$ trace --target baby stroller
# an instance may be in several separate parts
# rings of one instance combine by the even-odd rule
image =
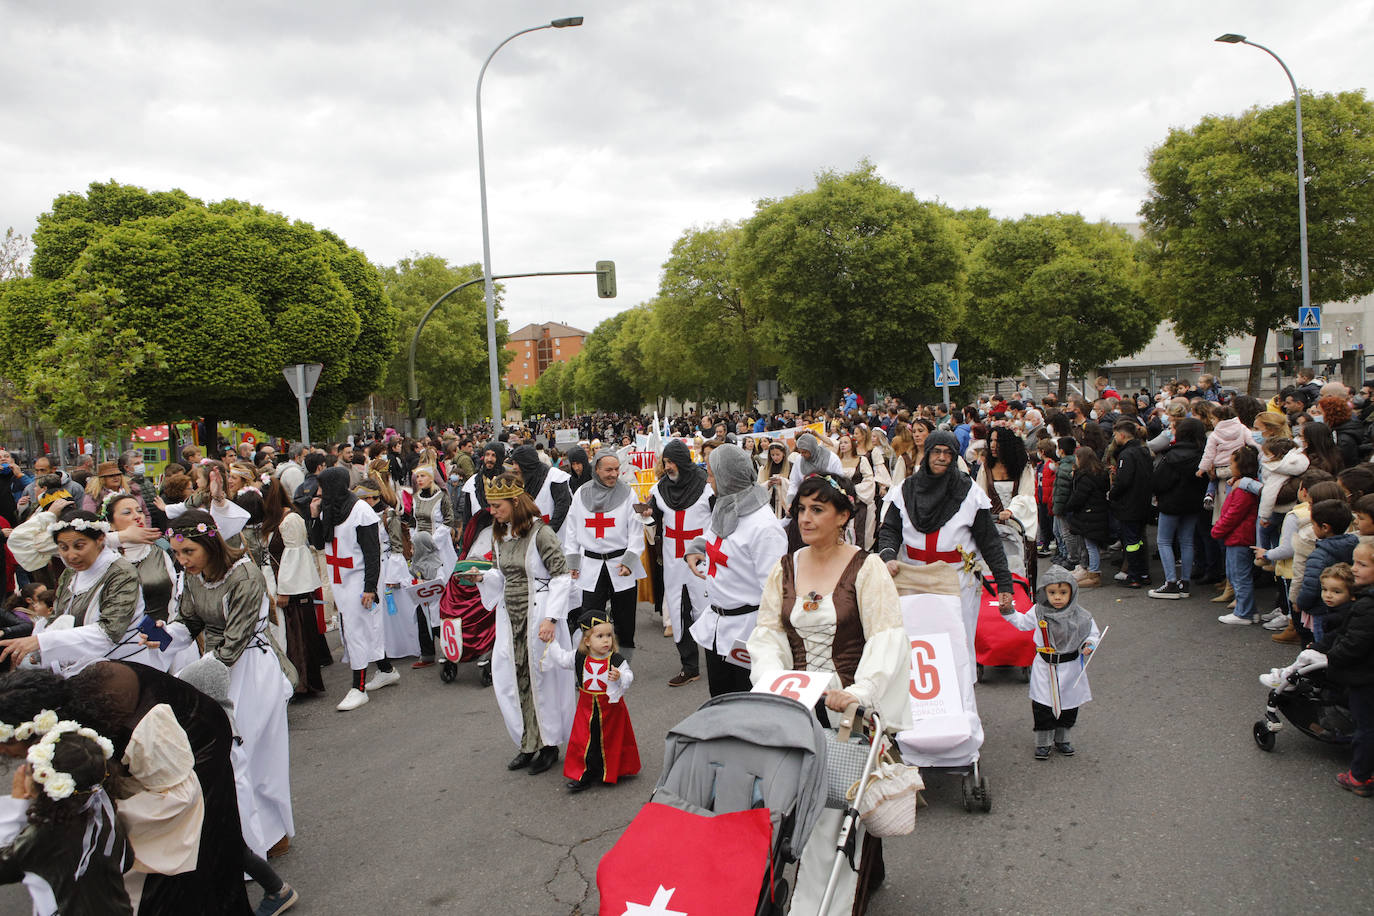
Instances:
[[[619,916],[635,902],[646,904],[671,888],[674,896],[661,902],[669,910],[722,914],[783,914],[789,891],[783,867],[800,859],[802,849],[826,802],[825,737],[813,711],[788,698],[764,693],[732,693],[713,698],[669,731],[663,769],[651,799],[600,862],[596,873],[602,913]],[[746,850],[730,845],[749,833],[757,843]]]
[[[1254,723],[1252,731],[1255,742],[1263,751],[1271,751],[1275,748],[1277,733],[1283,728],[1280,714],[1300,731],[1321,742],[1336,745],[1349,745],[1353,739],[1354,723],[1346,706],[1345,690],[1326,681],[1323,662],[1301,668],[1288,676],[1286,685],[1269,691],[1264,717]]]
[[[995,586],[990,576],[979,575],[983,590],[978,617],[975,642],[977,682],[984,682],[984,667],[1016,667],[1022,683],[1029,682],[1031,665],[1035,655],[1034,632],[1017,630],[1000,613]],[[1016,611],[1027,612],[1035,602],[1029,581],[1023,575],[1013,574],[1013,598]]]
[[[490,658],[495,639],[495,609],[484,607],[478,587],[472,582],[460,579],[458,574],[451,574],[438,605],[440,648],[444,656],[440,674],[441,682],[451,683],[456,680],[459,662],[477,661],[483,687],[492,685]],[[485,508],[470,520],[464,533],[464,549],[460,560],[492,559],[490,516]]]

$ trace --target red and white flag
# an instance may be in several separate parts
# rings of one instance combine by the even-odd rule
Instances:
[[[597,866],[597,883],[600,896],[599,916],[749,916],[754,913],[769,867],[771,828],[768,810],[763,808],[708,817],[652,802],[645,805]]]

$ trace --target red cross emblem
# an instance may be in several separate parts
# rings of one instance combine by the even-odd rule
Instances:
[[[598,540],[604,538],[606,529],[614,528],[616,523],[614,517],[598,512],[586,520],[585,526],[590,529],[595,529],[595,536]]]
[[[665,535],[675,542],[675,558],[681,558],[685,555],[685,544],[703,533],[703,529],[685,529],[685,510],[677,510],[675,518],[676,528],[670,526],[665,523]]]
[[[355,568],[352,557],[340,558],[337,553],[337,537],[326,547],[326,561],[333,571],[333,584],[341,584],[342,580],[339,568],[348,569]]]
[[[608,686],[609,658],[599,659],[588,657],[585,661],[582,680],[583,690],[590,692],[605,692]]]
[[[713,543],[707,543],[706,547],[706,551],[709,561],[708,576],[714,577],[718,567],[728,568],[728,556],[720,549],[723,539],[718,536]]]
[[[963,555],[957,550],[941,552],[937,550],[938,531],[926,533],[924,549],[918,549],[906,544],[905,550],[909,558],[924,563],[930,563],[941,561],[957,564],[962,563]]]
[[[541,519],[546,525],[551,524],[551,516],[547,514],[543,514],[545,515],[541,515]]]

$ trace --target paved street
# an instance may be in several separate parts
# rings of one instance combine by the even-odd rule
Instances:
[[[932,775],[916,834],[886,843],[888,879],[869,911],[877,916],[916,913],[1349,913],[1374,911],[1374,802],[1341,792],[1332,779],[1348,757],[1289,729],[1281,733],[1274,754],[1258,751],[1249,733],[1265,697],[1254,676],[1292,655],[1258,628],[1223,628],[1207,595],[1170,603],[1107,586],[1087,593],[1085,603],[1111,632],[1091,672],[1096,700],[1085,708],[1074,735],[1077,757],[1033,761],[1026,686],[1008,673],[994,672],[978,694],[985,727],[984,763],[995,795],[992,814],[966,814],[959,805],[958,780]],[[615,788],[569,797],[557,770],[535,777],[504,770],[513,751],[488,690],[481,689],[470,665],[451,686],[440,683],[437,668],[410,672],[358,712],[337,714],[330,699],[292,706],[292,753],[298,839],[277,866],[302,894],[299,914],[583,914],[596,912],[595,865],[649,794],[660,768],[664,731],[706,699],[705,683],[668,689],[675,655],[651,612],[641,607],[637,681],[628,697],[645,773]],[[343,695],[347,674],[336,665],[325,672],[333,698]],[[22,890],[0,892],[0,912],[22,912]]]

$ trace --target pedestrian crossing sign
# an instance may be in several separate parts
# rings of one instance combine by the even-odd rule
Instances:
[[[1321,327],[1321,310],[1320,306],[1302,306],[1299,310],[1298,330],[1306,332],[1311,332],[1320,331]]]
[[[959,376],[960,372],[958,359],[950,359],[943,371],[937,359],[934,363],[934,378],[936,387],[956,387],[960,385]]]

